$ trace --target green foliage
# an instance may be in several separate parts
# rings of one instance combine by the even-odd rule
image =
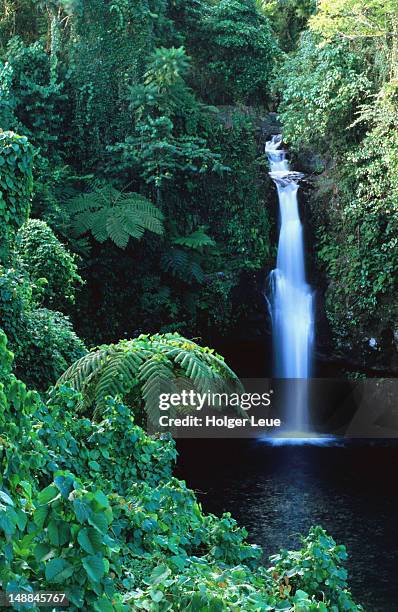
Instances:
[[[207,228],[204,226],[200,226],[190,234],[186,236],[180,236],[176,231],[175,225],[173,223],[170,248],[162,254],[160,263],[161,269],[167,273],[168,272],[174,277],[186,283],[194,284],[203,284],[206,278],[204,269],[210,258],[216,259],[219,254],[216,243],[206,232]]]
[[[398,65],[395,40],[398,15],[394,2],[382,3],[376,0],[367,4],[356,0],[322,1],[309,22],[309,31],[302,36],[297,52],[288,58],[282,70],[280,83],[282,99],[280,113],[284,128],[284,137],[298,150],[305,148],[322,162],[310,169],[323,173],[315,179],[315,189],[311,198],[311,215],[316,237],[315,251],[318,265],[324,276],[326,286],[325,299],[326,311],[333,333],[335,347],[363,363],[376,365],[378,359],[388,367],[393,351],[393,336],[396,325],[396,271],[398,267],[396,180],[397,171],[395,125],[397,117],[396,71]],[[378,349],[372,350],[368,345],[369,337],[375,337]]]
[[[283,550],[277,555],[272,556],[270,560],[273,565],[269,570],[281,584],[281,592],[286,596],[291,593],[295,593],[294,601],[300,604],[297,609],[302,610],[313,609],[326,610],[358,610],[358,606],[354,603],[350,594],[347,590],[347,571],[341,566],[347,558],[346,548],[341,545],[336,545],[335,541],[320,527],[312,527],[307,538],[303,538],[303,548],[296,552],[291,552]],[[318,602],[317,607],[306,608],[305,604],[317,604],[308,594],[314,592],[322,592],[323,603]]]
[[[42,298],[50,305],[57,306],[73,298],[74,283],[81,281],[73,258],[56,238],[48,226],[40,221],[27,222],[30,208],[30,197],[32,189],[32,148],[26,137],[20,137],[11,132],[1,132],[0,137],[0,211],[2,222],[1,232],[0,260],[5,265],[0,265],[0,325],[7,333],[16,358],[16,367],[22,378],[34,387],[43,389],[56,380],[69,364],[84,354],[84,346],[74,332],[69,320],[60,313],[37,307]],[[42,288],[47,282],[47,291]]]
[[[398,266],[398,204],[396,190],[398,163],[396,133],[390,129],[398,110],[390,107],[391,99],[379,100],[372,114],[373,129],[369,131],[359,147],[347,154],[345,159],[346,169],[331,173],[325,180],[324,194],[318,196],[320,201],[328,199],[323,205],[328,212],[318,227],[318,257],[330,280],[329,288],[326,295],[328,315],[340,347],[356,345],[364,338],[374,334],[378,337],[388,329],[392,335],[397,317],[395,296],[397,291],[396,281]],[[338,181],[341,189],[334,188]]]
[[[29,214],[32,188],[32,173],[33,153],[32,148],[27,139],[12,132],[0,132],[0,262],[5,263],[16,232],[27,219]]]
[[[163,113],[167,116],[186,115],[190,112],[194,117],[198,110],[198,104],[193,93],[187,85],[185,81],[190,68],[190,62],[183,47],[175,48],[169,48],[160,47],[155,50],[149,60],[148,68],[143,76],[144,87],[138,86],[131,88],[130,92],[133,108],[137,110],[138,114],[144,113],[150,107]]]
[[[3,54],[7,46],[8,41],[16,34],[23,36],[27,42],[31,42],[38,38],[38,21],[40,17],[39,5],[33,0],[26,0],[16,3],[12,0],[1,0],[0,5],[0,54]]]
[[[313,0],[257,0],[258,9],[270,20],[273,30],[277,35],[278,41],[283,50],[290,52],[296,49],[300,34],[307,24],[309,18],[315,11],[317,3]]]
[[[97,423],[81,417],[78,410],[82,400],[82,396],[69,387],[63,386],[52,391],[47,406],[43,408],[40,416],[41,426],[39,433],[41,439],[45,444],[57,457],[57,469],[74,471],[84,475],[97,485],[104,487],[121,495],[125,495],[134,482],[145,482],[151,486],[156,486],[161,482],[170,478],[176,455],[176,451],[173,444],[167,444],[165,439],[159,440],[149,438],[140,427],[136,425],[129,409],[114,400],[107,401],[101,420]]]
[[[27,269],[32,282],[40,285],[38,298],[45,306],[58,310],[64,310],[69,304],[74,302],[77,289],[83,282],[78,273],[76,259],[57,238],[49,226],[44,222],[37,219],[30,219],[19,229],[16,240],[15,251],[16,259]]]
[[[208,15],[203,18],[202,35],[208,42],[206,49],[206,69],[209,86],[208,91],[209,99],[213,102],[224,104],[243,103],[263,103],[269,101],[270,80],[276,56],[278,52],[278,46],[272,33],[268,19],[261,14],[257,9],[255,0],[221,0],[209,8]]]
[[[19,270],[12,268],[4,268],[0,266],[0,325],[6,332],[12,347],[14,351],[18,351],[18,348],[23,345],[24,335],[23,322],[26,310],[32,299],[32,287],[27,280],[26,275]]]
[[[145,410],[150,420],[156,423],[159,407],[159,393],[169,393],[176,392],[178,385],[178,378],[186,378],[198,391],[206,392],[210,385],[215,388],[240,388],[239,380],[220,355],[209,349],[184,338],[177,333],[169,333],[162,335],[143,335],[131,340],[123,340],[116,344],[106,345],[92,351],[72,365],[61,377],[57,384],[70,383],[76,390],[82,392],[84,400],[83,405],[88,407],[94,402],[95,414],[102,414],[108,397],[120,396],[125,397],[132,395],[139,406],[137,395],[142,397]]]
[[[163,234],[163,214],[147,199],[139,194],[119,191],[110,184],[105,184],[96,187],[93,191],[79,195],[66,203],[68,213],[73,216],[73,226],[78,236],[90,231],[94,238],[100,242],[104,242],[108,239],[112,240],[119,248],[125,248],[130,238],[139,239],[143,236],[145,229],[159,235]]]
[[[16,350],[18,375],[28,384],[36,389],[45,390],[49,385],[54,383],[69,365],[87,353],[83,341],[78,338],[68,317],[59,312],[43,308],[39,308],[25,311],[24,316],[23,342]]]
[[[228,99],[209,80],[208,62],[216,59],[245,72],[239,81],[222,76],[235,99],[262,103],[269,98],[262,85],[269,80],[275,55],[270,50],[274,44],[267,20],[255,9],[254,2],[224,3],[225,37],[217,28],[216,6],[200,0],[181,2],[146,0],[136,2],[95,0],[30,4],[29,0],[17,4],[6,2],[7,15],[0,19],[0,46],[2,33],[13,40],[4,41],[0,81],[3,125],[17,128],[28,135],[35,148],[33,216],[46,221],[72,250],[80,253],[87,285],[80,294],[79,303],[72,308],[67,300],[48,302],[44,285],[35,277],[33,291],[35,303],[70,313],[79,331],[95,343],[133,335],[134,331],[179,329],[190,336],[216,325],[223,336],[230,332],[234,316],[229,297],[244,268],[259,269],[269,248],[267,213],[263,205],[256,158],[256,125],[233,131],[221,123],[217,109],[206,105],[213,90],[217,104]],[[102,190],[114,190],[107,204],[72,213],[73,202],[93,203],[100,180]],[[199,249],[193,244],[174,242],[194,234],[203,226],[207,226],[210,243]],[[162,241],[145,231],[140,242],[129,240],[155,224],[160,231],[160,221],[165,228]],[[236,94],[234,82],[240,90],[255,85],[257,92]],[[142,212],[136,214],[136,204],[126,207],[123,198],[133,198]],[[219,274],[228,274],[232,282],[218,283]],[[152,215],[145,205],[145,199],[157,206]],[[87,239],[90,234],[104,241],[103,246]],[[245,157],[246,168],[238,159],[239,150]],[[27,28],[26,15],[30,13],[31,23]],[[74,224],[83,237],[77,239]],[[121,279],[126,290],[120,292]],[[198,285],[205,289],[199,295]]]
[[[258,270],[272,264],[270,248],[270,233],[271,225],[270,214],[272,191],[268,177],[264,175],[261,166],[258,162],[258,151],[255,133],[259,116],[252,116],[239,109],[221,109],[216,120],[209,125],[210,141],[216,150],[222,152],[224,159],[230,170],[221,180],[215,177],[210,177],[205,186],[204,214],[209,215],[214,214],[215,223],[212,227],[212,234],[218,244],[224,251],[219,270],[226,272],[245,270]],[[219,218],[223,219],[225,223],[218,223]]]
[[[123,140],[132,127],[127,94],[128,88],[138,83],[145,70],[148,57],[153,50],[155,38],[154,28],[161,24],[164,10],[163,2],[155,0],[140,0],[136,2],[127,2],[123,0],[108,2],[101,0],[89,0],[82,2],[68,3],[68,20],[72,25],[68,33],[67,20],[63,20],[62,27],[66,34],[60,55],[61,67],[68,72],[69,95],[71,104],[71,130],[70,135],[73,145],[71,150],[72,164],[92,169],[104,158],[104,152],[107,145]],[[67,50],[67,58],[61,54]]]
[[[16,368],[18,374],[24,381],[38,389],[45,389],[56,381],[65,369],[69,365],[85,353],[84,345],[74,332],[69,319],[60,313],[44,308],[37,308],[33,296],[38,294],[40,287],[32,284],[25,272],[17,269],[0,267],[0,326],[8,335],[11,348],[15,354]]]
[[[193,232],[187,236],[178,236],[174,238],[172,242],[175,244],[187,247],[187,248],[196,250],[200,250],[204,247],[211,247],[216,245],[215,241],[206,233],[207,227],[201,226]]]
[[[337,152],[346,145],[348,139],[355,138],[355,130],[349,129],[354,120],[356,111],[369,92],[371,84],[367,77],[364,62],[359,56],[351,52],[347,43],[321,44],[313,34],[307,32],[302,36],[297,52],[287,59],[278,77],[282,99],[279,109],[279,113],[283,126],[284,138],[296,148],[304,147],[323,152]]]
[[[45,470],[47,457],[45,448],[41,443],[37,431],[32,429],[32,416],[40,404],[40,398],[36,392],[27,390],[25,385],[12,374],[13,354],[7,349],[7,340],[5,334],[0,329],[0,362],[1,366],[0,395],[0,487],[6,487],[10,495],[17,493],[21,482],[30,481],[32,473],[36,473],[38,478],[41,470]],[[20,511],[20,518],[14,515],[14,520],[10,523],[6,520],[0,521],[1,528],[5,531],[15,531],[15,523],[26,525]],[[32,483],[27,487],[32,489]],[[0,513],[5,509],[0,507]]]
[[[168,181],[188,183],[192,176],[213,172],[219,173],[228,169],[220,162],[220,156],[209,150],[205,139],[194,136],[174,136],[173,131],[174,125],[168,117],[162,117],[155,119],[148,117],[145,123],[137,124],[137,135],[126,138],[125,142],[109,147],[109,151],[115,155],[118,172],[130,172],[135,167],[146,183],[158,188]]]
[[[163,254],[161,261],[161,267],[165,272],[169,272],[174,276],[189,282],[193,282],[202,283],[205,277],[201,264],[201,257],[196,254],[176,248],[172,248]]]
[[[38,41],[26,47],[18,36],[9,41],[4,64],[0,63],[0,96],[2,100],[0,115],[1,123],[4,128],[20,133],[28,137],[31,143],[40,150],[41,155],[52,155],[56,149],[52,148],[59,139],[59,134],[62,130],[62,124],[61,105],[65,99],[62,92],[64,84],[54,82],[51,73],[51,60],[42,43]]]
[[[122,612],[132,609],[181,610],[206,607],[223,611],[233,607],[254,612],[259,609],[325,610],[342,609],[359,612],[362,608],[354,604],[346,586],[346,574],[340,565],[345,558],[344,547],[338,546],[319,528],[313,529],[304,541],[302,551],[278,554],[269,569],[261,565],[261,549],[246,542],[247,533],[227,513],[219,518],[203,513],[194,493],[182,482],[170,476],[170,469],[175,457],[174,443],[165,439],[153,440],[134,424],[130,411],[111,399],[103,421],[97,424],[76,414],[78,395],[69,388],[63,387],[53,391],[47,406],[11,374],[12,357],[7,349],[4,334],[0,334],[0,467],[0,581],[3,589],[67,590],[71,604],[68,609]],[[72,464],[75,474],[66,468]]]
[[[215,334],[225,336],[232,332],[238,316],[247,317],[257,306],[247,300],[234,300],[235,291],[244,272],[266,269],[273,264],[270,236],[271,225],[270,212],[274,205],[271,184],[258,161],[258,147],[256,133],[261,115],[244,109],[226,108],[207,116],[203,134],[210,150],[220,157],[229,169],[221,174],[217,172],[192,173],[192,165],[189,174],[179,172],[162,182],[160,197],[165,215],[166,232],[164,242],[156,244],[142,242],[122,260],[108,250],[102,251],[93,267],[93,286],[101,285],[101,314],[93,313],[92,319],[100,315],[104,327],[95,332],[98,340],[108,342],[116,333],[120,336],[130,336],[133,330],[156,330],[161,322],[161,331],[177,330],[187,336],[200,335],[205,338]],[[202,226],[208,227],[205,232],[216,244],[198,248],[185,237],[195,236]],[[117,281],[121,274],[126,278],[127,270],[131,270],[123,295],[119,297]],[[140,262],[140,273],[132,264],[134,260]],[[159,145],[164,153],[164,140]]]
[[[219,172],[225,169],[221,163],[220,156],[213,153],[207,146],[207,141],[196,133],[203,118],[204,109],[186,82],[187,73],[190,67],[189,59],[186,55],[185,50],[181,48],[159,48],[150,56],[147,70],[143,77],[143,83],[130,88],[130,106],[135,118],[135,133],[109,149],[119,160],[117,166],[118,172],[129,170],[135,167],[147,184],[153,184],[158,188],[166,181],[182,181],[186,183],[193,175],[214,171]]]
[[[397,21],[397,7],[394,0],[372,0],[364,2],[360,0],[320,0],[317,11],[310,21],[311,28],[315,31],[319,31],[322,36],[330,39],[334,37],[363,38],[384,37],[396,29]]]
[[[249,610],[290,610],[298,612],[317,610],[325,612],[329,610],[340,610],[357,611],[362,608],[356,605],[346,587],[346,573],[341,564],[346,555],[344,547],[336,545],[332,538],[328,537],[322,528],[312,528],[308,537],[303,540],[303,548],[293,552],[284,551],[270,559],[274,564],[268,569],[258,565],[255,572],[251,572],[246,559],[241,559],[241,563],[232,568],[224,563],[210,562],[205,563],[202,557],[191,560],[177,575],[172,564],[158,565],[152,572],[145,590],[141,591],[137,589],[133,595],[134,606],[138,609],[146,609],[151,600],[160,601],[159,610],[181,610],[205,607],[212,610],[227,610],[234,608]],[[214,523],[215,529],[226,528],[228,536],[222,545],[229,547],[234,534],[237,545],[240,533],[230,534],[231,520],[227,514],[223,519]],[[210,517],[210,534],[213,530],[211,523],[214,517]],[[218,544],[215,550],[224,548]],[[239,585],[246,585],[244,589]]]

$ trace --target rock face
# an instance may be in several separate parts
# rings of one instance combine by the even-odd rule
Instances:
[[[264,145],[267,140],[270,140],[272,136],[277,135],[282,133],[282,127],[278,118],[277,113],[271,112],[266,115],[260,119],[259,129],[260,131],[260,140]]]
[[[339,207],[330,207],[336,188],[333,184],[323,191],[318,178],[324,178],[325,185],[334,169],[334,160],[326,160],[308,150],[292,154],[291,167],[304,175],[299,192],[300,215],[304,223],[307,277],[315,293],[315,320],[316,338],[315,355],[317,364],[315,376],[336,375],[346,371],[360,372],[373,376],[398,375],[398,304],[395,295],[384,295],[379,299],[376,316],[368,316],[366,309],[357,307],[355,294],[347,288],[348,298],[339,291],[339,279],[332,278],[320,257],[322,246],[320,233],[328,223],[332,226]],[[234,308],[239,312],[238,323],[233,333],[236,342],[248,352],[238,370],[244,371],[245,363],[254,361],[249,355],[254,355],[265,364],[266,373],[271,374],[272,356],[272,332],[266,298],[267,278],[276,258],[272,257],[270,262],[265,262],[264,270],[244,272],[233,294]],[[259,161],[263,159],[264,145],[272,136],[284,132],[276,113],[265,113],[253,107],[239,107],[239,112],[243,112],[249,116],[256,131]],[[264,194],[264,204],[268,209],[272,221],[271,242],[276,248],[278,237],[278,207],[275,188],[268,179],[268,165],[264,157],[264,169],[261,173],[261,188]],[[340,258],[347,238],[342,232],[329,232]],[[236,107],[221,107],[218,112],[228,127]],[[229,354],[229,348],[224,346],[220,351]],[[231,345],[231,360],[235,351]],[[347,267],[352,263],[347,259]]]

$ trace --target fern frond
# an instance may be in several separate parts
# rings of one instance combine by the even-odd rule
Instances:
[[[126,248],[130,236],[130,232],[126,229],[126,225],[123,221],[123,217],[119,216],[116,212],[113,215],[107,216],[106,223],[106,232],[103,233],[112,240],[118,247],[122,249]],[[140,236],[133,236],[136,237],[142,237]]]
[[[94,417],[100,415],[106,405],[107,398],[116,396],[125,397],[138,385],[149,419],[154,423],[158,423],[160,393],[177,393],[180,384],[185,389],[187,385],[201,392],[213,391],[222,393],[229,390],[242,391],[241,383],[236,375],[217,354],[176,333],[169,333],[164,335],[140,336],[132,340],[119,342],[118,344],[101,347],[81,358],[64,373],[57,384],[68,383],[83,394],[83,405],[86,409],[94,404]]]
[[[163,231],[163,213],[141,194],[121,192],[108,183],[101,186],[97,185],[92,192],[80,195],[68,201],[66,205],[67,211],[74,217],[73,226],[77,234],[81,235],[87,232],[91,232],[94,238],[100,242],[110,239],[120,248],[126,248],[129,238],[140,239],[146,230],[161,235]]]
[[[106,407],[106,401],[108,397],[122,396],[130,390],[132,382],[137,375],[139,368],[142,363],[143,359],[132,351],[124,351],[115,353],[101,369],[100,375],[95,386],[93,398],[96,404],[95,417]]]
[[[88,196],[90,194],[83,194],[70,199],[66,202],[66,208],[68,213],[73,215],[74,214],[85,211],[97,208],[96,203],[96,199],[93,203]]]
[[[195,281],[199,283],[202,283],[204,279],[204,273],[199,263],[193,255],[181,249],[174,248],[162,255],[161,262],[161,266],[163,270],[172,274],[186,281]]]
[[[177,245],[184,246],[188,248],[193,250],[200,249],[204,247],[211,247],[216,246],[216,242],[207,234],[205,226],[200,226],[198,229],[189,235],[184,237],[180,236],[173,239],[173,243]]]
[[[116,348],[114,345],[109,345],[108,347],[95,350],[82,357],[67,369],[57,382],[57,386],[68,382],[77,391],[83,391],[83,388],[86,383],[89,376],[100,369],[107,361]]]
[[[173,365],[167,358],[163,357],[159,360],[159,355],[155,354],[146,362],[140,367],[139,378],[142,384],[141,391],[145,404],[145,408],[149,420],[154,424],[159,424],[160,411],[159,404],[160,395],[164,393],[176,393],[176,386],[174,380],[175,375],[173,371]]]

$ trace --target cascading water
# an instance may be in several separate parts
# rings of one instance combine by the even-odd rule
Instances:
[[[275,352],[275,373],[277,378],[286,379],[301,379],[289,386],[290,392],[286,400],[286,427],[300,435],[308,433],[310,425],[308,415],[307,384],[302,380],[309,379],[312,355],[314,321],[313,312],[313,295],[305,277],[303,230],[299,215],[297,196],[301,174],[290,171],[285,152],[281,148],[282,138],[279,134],[267,142],[265,150],[270,164],[270,175],[277,187],[281,219],[276,268],[271,272],[269,301],[272,323]]]

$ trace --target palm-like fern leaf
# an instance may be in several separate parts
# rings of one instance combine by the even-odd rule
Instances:
[[[101,414],[106,405],[107,398],[118,396],[125,397],[134,389],[138,389],[149,418],[156,423],[159,413],[159,397],[161,393],[173,393],[177,390],[180,379],[187,381],[198,391],[241,391],[242,387],[236,374],[227,366],[219,355],[188,340],[176,333],[163,335],[143,336],[127,341],[123,340],[119,344],[101,347],[80,359],[65,372],[57,384],[68,383],[83,395],[84,405],[94,404],[95,415]]]
[[[163,254],[161,261],[161,265],[164,271],[168,272],[181,279],[187,281],[195,281],[199,283],[202,283],[204,279],[204,273],[202,268],[194,253],[190,253],[181,249],[173,248]]]
[[[163,213],[147,199],[138,193],[127,193],[119,191],[109,184],[101,185],[96,185],[91,192],[82,194],[69,200],[66,204],[67,211],[73,218],[73,227],[77,234],[81,235],[87,232],[91,232],[94,238],[100,242],[110,239],[120,248],[125,248],[130,238],[140,239],[146,230],[161,235],[163,231]]]
[[[159,398],[162,393],[175,393],[177,389],[174,381],[175,375],[173,371],[173,363],[164,356],[156,353],[148,360],[144,363],[140,369],[139,377],[142,384],[141,390],[145,405],[145,409],[149,420],[154,424],[159,422],[160,411],[159,404]]]
[[[134,379],[136,377],[140,367],[144,360],[143,356],[132,351],[121,350],[116,352],[106,365],[102,366],[96,382],[93,395],[96,406],[96,412],[100,414],[105,407],[107,397],[113,397],[127,393],[133,385]]]
[[[206,233],[206,226],[201,226],[188,236],[179,236],[173,239],[173,243],[182,246],[184,246],[190,249],[200,249],[204,247],[212,247],[216,245],[215,241]]]

